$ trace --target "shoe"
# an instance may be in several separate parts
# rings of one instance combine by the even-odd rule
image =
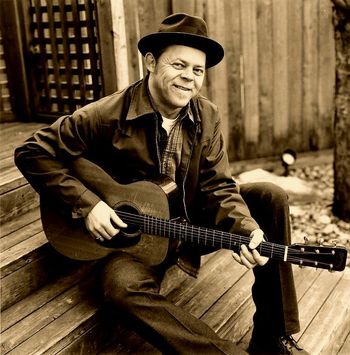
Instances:
[[[251,355],[311,355],[300,347],[292,336],[282,336],[280,337],[275,337],[268,339],[264,339],[257,341],[257,339],[252,338],[248,347],[247,352]]]

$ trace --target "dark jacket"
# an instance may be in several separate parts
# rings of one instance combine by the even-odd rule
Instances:
[[[17,165],[27,179],[39,193],[51,194],[59,198],[70,210],[73,218],[84,218],[100,199],[69,173],[69,162],[76,157],[84,156],[98,164],[120,183],[129,183],[137,180],[154,178],[160,172],[160,160],[157,139],[157,116],[149,100],[146,79],[135,83],[123,90],[103,98],[76,111],[71,115],[61,117],[49,127],[40,130],[15,151],[15,160]],[[239,188],[232,178],[222,135],[217,107],[204,97],[199,96],[191,100],[188,109],[194,117],[184,121],[184,135],[181,162],[177,172],[176,182],[181,189],[187,216],[191,223],[205,225],[248,236],[258,225],[251,217],[248,209],[239,192]],[[191,248],[186,248],[178,262],[179,266],[193,276],[197,275],[200,264],[200,252]]]

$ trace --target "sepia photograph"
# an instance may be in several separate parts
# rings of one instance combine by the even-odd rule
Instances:
[[[193,355],[350,355],[350,0],[0,0],[0,354],[5,355],[108,355],[116,354]]]

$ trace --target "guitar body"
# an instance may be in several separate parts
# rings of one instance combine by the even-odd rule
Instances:
[[[82,218],[76,219],[66,218],[53,207],[49,202],[41,198],[41,217],[44,231],[49,242],[59,253],[76,260],[96,260],[118,251],[123,251],[135,256],[144,262],[151,265],[158,265],[165,259],[169,244],[169,239],[141,233],[133,230],[118,234],[109,242],[97,242],[89,233]],[[176,184],[169,179],[161,180],[158,184],[148,181],[140,181],[126,185],[119,184],[95,164],[85,159],[79,158],[73,167],[74,173],[86,186],[97,194],[104,201],[115,210],[129,209],[137,213],[166,219],[170,219],[170,212],[168,198],[175,193]]]

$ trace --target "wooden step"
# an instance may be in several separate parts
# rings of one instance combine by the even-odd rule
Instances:
[[[1,235],[1,248],[0,261],[1,283],[1,310],[5,309],[22,299],[71,267],[78,267],[79,263],[74,261],[69,260],[58,254],[48,243],[42,228],[40,217],[38,209],[35,209],[4,224]]]
[[[39,197],[26,180],[14,164],[14,151],[16,147],[23,143],[25,139],[32,135],[37,130],[45,126],[45,124],[37,123],[29,123],[25,124],[16,122],[18,123],[13,123],[1,124],[0,135],[0,220],[2,224],[37,207],[39,203]]]

